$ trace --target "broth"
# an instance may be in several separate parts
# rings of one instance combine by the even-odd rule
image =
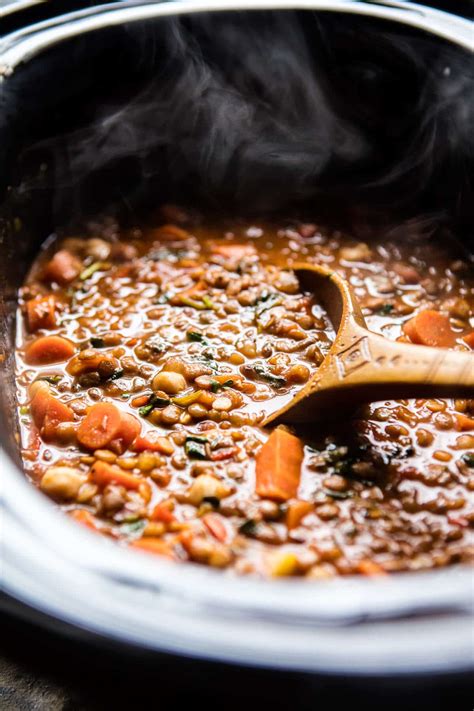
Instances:
[[[69,515],[98,533],[145,552],[259,576],[301,575],[315,580],[342,574],[375,574],[435,567],[472,559],[474,516],[474,400],[413,400],[372,403],[352,414],[342,412],[327,426],[267,429],[260,425],[266,414],[279,408],[314,374],[335,337],[329,319],[312,295],[302,292],[290,265],[301,261],[330,265],[350,281],[371,329],[389,338],[474,350],[474,282],[471,265],[447,240],[399,239],[367,244],[312,223],[292,220],[246,222],[238,219],[209,222],[175,206],[165,206],[155,223],[127,231],[110,224],[84,236],[56,238],[37,259],[21,292],[18,322],[17,375],[23,461],[27,475]]]

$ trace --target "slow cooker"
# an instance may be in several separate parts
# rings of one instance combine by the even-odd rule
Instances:
[[[456,233],[469,249],[472,226],[473,109],[472,27],[467,20],[407,2],[352,2],[348,0],[237,0],[197,2],[127,2],[100,6],[59,16],[9,33],[0,40],[0,351],[1,571],[5,605],[21,602],[23,614],[47,624],[61,625],[67,633],[156,651],[229,662],[314,672],[377,674],[468,671],[472,668],[473,573],[461,565],[429,572],[392,576],[380,580],[347,578],[313,584],[297,581],[264,581],[232,578],[194,565],[180,566],[124,550],[68,521],[25,478],[20,467],[15,410],[13,349],[17,289],[37,249],[59,224],[75,224],[113,209],[122,216],[150,207],[158,194],[170,198],[186,195],[219,209],[230,203],[246,209],[268,209],[281,200],[283,185],[286,200],[313,198],[326,212],[340,211],[349,221],[360,217],[359,206],[366,222],[390,215],[388,223],[429,216]],[[196,146],[216,128],[211,119],[197,128],[186,123],[186,108],[192,99],[193,74],[183,86],[184,99],[178,107],[166,103],[167,116],[151,126],[149,108],[156,91],[165,103],[168,75],[176,62],[204,56],[243,83],[246,64],[235,62],[235,46],[264,63],[259,42],[270,42],[299,60],[297,27],[316,54],[322,98],[330,94],[332,110],[358,128],[358,139],[327,157],[318,113],[314,126],[322,158],[309,192],[294,179],[305,160],[304,150],[291,161],[278,160],[274,171],[263,173],[246,188],[252,169],[237,162],[240,172],[236,178],[233,160],[208,176]],[[288,82],[298,76],[294,63],[288,62]],[[373,142],[368,158],[361,141]],[[184,35],[189,43],[180,55]]]

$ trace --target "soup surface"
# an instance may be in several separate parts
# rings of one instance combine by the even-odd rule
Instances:
[[[92,530],[143,552],[259,576],[299,575],[314,579],[357,573],[369,575],[435,567],[472,559],[474,531],[474,400],[416,400],[375,402],[355,413],[328,413],[327,425],[264,429],[261,420],[289,400],[315,373],[335,337],[327,315],[311,294],[302,292],[290,265],[299,260],[332,266],[350,280],[371,329],[393,339],[474,351],[474,278],[472,265],[448,243],[411,237],[366,244],[304,221],[210,223],[174,206],[165,206],[155,224],[126,232],[109,223],[85,235],[54,238],[37,259],[21,292],[18,322],[17,377],[23,460],[27,475],[70,516]]]

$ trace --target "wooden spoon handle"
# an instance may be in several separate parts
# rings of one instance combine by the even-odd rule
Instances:
[[[285,409],[268,417],[264,423],[277,422],[314,422],[348,416],[355,407],[366,402],[393,399],[443,397],[474,397],[474,354],[390,341],[382,336],[373,333],[353,321],[347,326],[342,344],[329,355],[319,370],[306,387],[302,389]]]
[[[469,397],[474,395],[474,353],[463,352],[390,341],[355,324],[354,329],[354,343],[344,352],[338,352],[334,356],[342,387],[371,387],[372,394],[378,390],[381,398],[436,397]]]

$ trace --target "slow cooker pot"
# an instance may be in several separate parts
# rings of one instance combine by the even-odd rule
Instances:
[[[382,213],[391,224],[422,215],[455,233],[469,248],[472,155],[472,76],[469,71],[472,28],[466,20],[409,3],[319,2],[315,0],[209,2],[129,3],[107,5],[54,18],[7,35],[0,42],[0,187],[2,199],[0,231],[1,363],[1,450],[2,585],[5,593],[45,619],[63,624],[70,630],[152,650],[266,666],[352,674],[463,671],[472,668],[472,632],[473,574],[463,566],[374,580],[348,578],[314,584],[293,580],[278,582],[236,579],[194,565],[180,566],[126,551],[66,520],[23,476],[19,458],[15,412],[13,347],[16,292],[37,249],[58,225],[83,223],[88,217],[113,212],[125,220],[163,199],[188,199],[218,209],[267,210],[283,201],[314,200],[317,208],[342,217],[341,201],[344,194],[344,219],[379,223]],[[265,47],[288,53],[286,82],[296,81],[310,67],[317,68],[318,109],[313,127],[296,144],[291,135],[279,136],[277,159],[269,164],[258,161],[258,150],[246,152],[247,160],[230,152],[222,165],[226,147],[238,145],[245,116],[224,126],[238,134],[220,136],[213,111],[190,123],[195,88],[203,74],[185,73],[204,64],[224,73],[240,91],[271,75],[271,65],[262,71]],[[336,119],[343,126],[341,146],[329,128]],[[300,52],[299,40],[303,37],[312,57]],[[238,46],[250,61],[235,61]],[[281,101],[296,97],[291,85]],[[247,136],[250,147],[262,137]],[[223,141],[214,152],[211,139]]]

